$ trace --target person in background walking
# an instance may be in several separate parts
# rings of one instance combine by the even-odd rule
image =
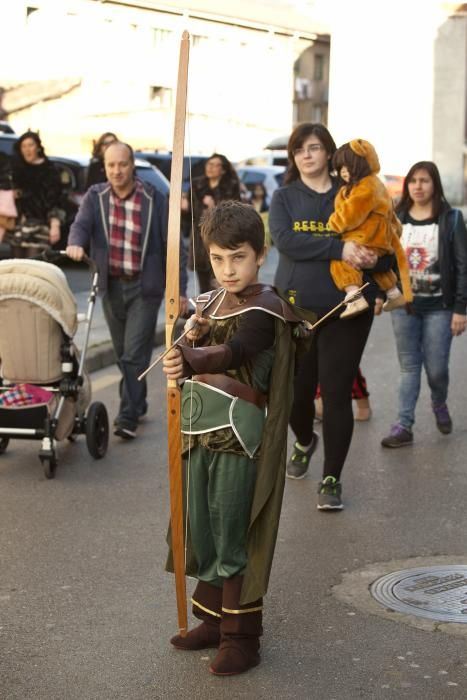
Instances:
[[[269,208],[269,201],[266,190],[263,184],[259,182],[253,185],[249,202],[261,216],[265,229],[265,241],[267,248],[270,248],[272,244],[271,236],[269,226],[269,218],[268,214]]]
[[[16,222],[16,218],[18,213],[16,208],[13,188],[11,166],[10,157],[0,151],[0,243],[2,243],[6,231],[13,230]]]
[[[452,422],[447,403],[449,379],[449,360],[452,338],[462,335],[466,328],[467,286],[467,232],[461,211],[450,206],[445,197],[438,168],[432,161],[420,161],[411,166],[404,181],[402,196],[395,210],[403,226],[402,241],[409,263],[411,283],[414,297],[411,313],[398,309],[391,312],[401,373],[399,389],[399,419],[381,443],[384,447],[402,447],[413,443],[412,427],[415,422],[415,410],[420,391],[422,366],[425,368],[431,395],[432,408],[437,426],[441,433],[448,434],[452,431]]]
[[[159,307],[165,291],[167,238],[167,200],[149,184],[141,182],[134,174],[134,157],[132,147],[115,141],[105,149],[104,160],[108,182],[92,186],[85,195],[70,230],[69,243],[66,252],[71,259],[81,260],[87,248],[97,265],[99,273],[99,289],[103,294],[103,307],[121,374],[119,411],[114,423],[114,434],[126,440],[135,439],[138,420],[147,413],[146,382],[137,379],[150,362]],[[181,248],[181,313],[186,313],[188,304],[185,295],[187,280],[183,245]]]
[[[61,236],[61,225],[65,219],[65,214],[62,201],[63,191],[59,173],[52,162],[47,158],[42,142],[38,133],[31,131],[27,131],[20,136],[14,147],[16,156],[13,160],[12,170],[13,186],[17,197],[16,202],[20,223],[31,224],[47,227],[50,244],[58,243]]]
[[[94,143],[92,153],[92,158],[89,165],[87,175],[85,189],[88,190],[91,185],[102,183],[107,181],[104,163],[104,154],[107,147],[118,140],[117,136],[112,132],[104,132]]]
[[[269,206],[267,194],[266,190],[263,184],[258,182],[252,187],[251,194],[250,203],[256,210],[260,214],[269,210]]]
[[[193,180],[191,192],[187,198],[182,200],[182,211],[189,211],[191,202],[193,209],[193,222],[191,239],[189,245],[189,268],[196,271],[199,285],[199,294],[213,289],[216,285],[209,257],[200,236],[200,223],[203,213],[207,210],[212,208],[221,201],[232,200],[240,201],[241,199],[239,179],[234,168],[228,159],[223,154],[213,153],[205,164],[205,174]]]

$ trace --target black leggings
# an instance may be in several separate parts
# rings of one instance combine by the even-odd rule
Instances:
[[[319,383],[324,407],[323,416],[324,463],[323,478],[329,475],[339,479],[350,445],[353,431],[352,387],[373,321],[373,309],[348,320],[333,319],[317,329],[310,351],[300,358],[294,384],[294,400],[291,413],[290,424],[300,444],[307,445],[311,443],[315,410],[313,401]]]

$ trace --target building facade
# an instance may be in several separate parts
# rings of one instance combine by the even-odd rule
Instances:
[[[139,149],[171,149],[179,46],[182,30],[187,29],[191,35],[188,99],[187,149],[194,153],[224,152],[230,159],[237,160],[263,148],[274,136],[289,131],[293,120],[294,63],[316,36],[311,30],[297,32],[257,21],[238,20],[222,12],[222,7],[233,3],[218,3],[217,14],[179,9],[179,3],[94,2],[90,0],[31,0],[27,3],[17,0],[8,18],[11,35],[28,48],[29,61],[12,64],[3,103],[17,132],[30,128],[39,129],[50,152],[71,154],[89,152],[93,138],[110,129]]]

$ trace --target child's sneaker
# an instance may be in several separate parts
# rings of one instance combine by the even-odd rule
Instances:
[[[395,448],[413,444],[413,434],[411,430],[405,428],[398,423],[391,427],[390,434],[381,440],[381,445],[386,447]]]
[[[317,508],[320,510],[342,510],[343,506],[341,498],[342,489],[341,484],[334,476],[328,476],[319,483],[318,492],[318,501]]]
[[[389,312],[397,308],[405,307],[406,303],[404,297],[402,293],[394,298],[388,298],[384,303],[382,307],[384,311]]]
[[[344,311],[340,315],[340,319],[348,319],[364,312],[369,308],[368,302],[366,300],[363,295],[361,295],[352,301],[347,302]]]
[[[311,457],[315,450],[318,444],[319,437],[317,433],[313,432],[312,440],[309,449],[305,451],[299,447],[297,442],[295,442],[293,452],[287,465],[286,474],[287,477],[293,479],[303,479],[306,475]]]
[[[446,403],[438,406],[433,405],[432,409],[435,416],[437,428],[443,434],[450,434],[452,431],[452,422]]]

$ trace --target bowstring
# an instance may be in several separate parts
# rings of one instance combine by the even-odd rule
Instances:
[[[186,136],[188,147],[188,163],[190,204],[191,234],[192,255],[193,263],[193,269],[195,285],[195,299],[199,296],[199,288],[196,271],[195,239],[194,222],[193,197],[192,176],[191,141],[189,110],[189,82],[188,80],[187,91],[187,107],[186,130]],[[190,411],[188,449],[186,463],[186,497],[185,510],[184,537],[185,571],[186,571],[188,547],[187,546],[188,538],[189,508],[190,476],[192,437],[193,393],[193,383],[191,380],[190,385]],[[192,347],[195,347],[195,340],[192,340]]]

